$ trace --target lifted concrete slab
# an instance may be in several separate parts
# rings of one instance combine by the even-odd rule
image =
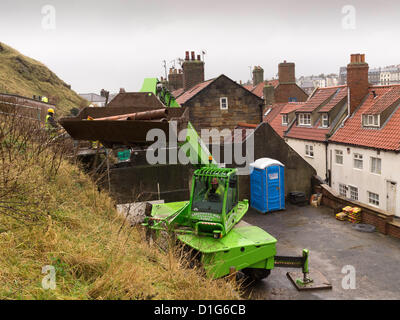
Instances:
[[[313,281],[307,284],[302,284],[297,281],[298,279],[302,280],[303,278],[303,274],[301,271],[295,272],[287,272],[287,276],[291,281],[296,288],[296,289],[300,291],[309,290],[313,290],[332,289],[332,285],[328,280],[322,273],[317,270],[310,270],[309,275],[308,273],[308,278],[311,278]]]

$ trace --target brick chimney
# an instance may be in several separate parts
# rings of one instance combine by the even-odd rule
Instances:
[[[183,74],[181,69],[178,70],[174,68],[170,68],[170,70],[168,76],[168,89],[171,91],[177,90],[178,89],[183,88]]]
[[[197,61],[195,58],[195,53],[193,50],[191,53],[191,60],[189,60],[189,51],[186,51],[186,58],[182,65],[183,71],[183,87],[185,91],[191,88],[199,83],[204,82],[204,62],[200,60],[200,55],[197,56]]]
[[[351,54],[351,60],[347,67],[347,85],[349,89],[350,93],[350,105],[349,107],[350,113],[351,115],[360,104],[364,98],[368,93],[369,83],[368,79],[368,75],[369,65],[365,61],[365,54]]]
[[[295,63],[286,62],[286,59],[284,62],[279,64],[278,69],[279,84],[291,84],[296,83],[295,72]]]
[[[252,73],[253,73],[253,86],[255,86],[264,81],[264,70],[259,66],[255,66]]]

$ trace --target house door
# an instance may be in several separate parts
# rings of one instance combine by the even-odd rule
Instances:
[[[387,182],[387,211],[396,215],[396,196],[397,184],[396,182],[388,181]]]

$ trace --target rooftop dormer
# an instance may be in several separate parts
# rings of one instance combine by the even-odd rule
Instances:
[[[365,128],[381,128],[382,126],[388,119],[400,104],[400,89],[399,85],[394,87],[381,87],[371,88],[370,92],[365,102],[367,106],[361,117],[362,125]]]

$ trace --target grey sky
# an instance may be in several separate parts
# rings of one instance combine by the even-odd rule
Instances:
[[[296,76],[337,72],[339,67],[348,64],[350,53],[365,53],[370,67],[400,64],[398,35],[400,30],[400,2],[396,0],[319,1],[259,0],[224,0],[130,1],[126,0],[102,1],[2,0],[0,4],[0,40],[23,53],[44,63],[55,72],[77,92],[98,92],[103,87],[113,92],[122,87],[129,91],[136,91],[140,89],[143,77],[159,77],[164,75],[162,60],[169,62],[179,57],[183,58],[185,51],[206,51],[206,78],[212,78],[223,73],[235,80],[248,80],[250,76],[249,66],[260,65],[265,69],[265,78],[272,78],[277,72],[277,64],[285,60],[296,62]],[[48,4],[54,6],[56,13],[56,30],[46,30],[42,28],[42,7]],[[346,5],[353,5],[356,11],[355,30],[347,30],[342,27],[342,8]]]

